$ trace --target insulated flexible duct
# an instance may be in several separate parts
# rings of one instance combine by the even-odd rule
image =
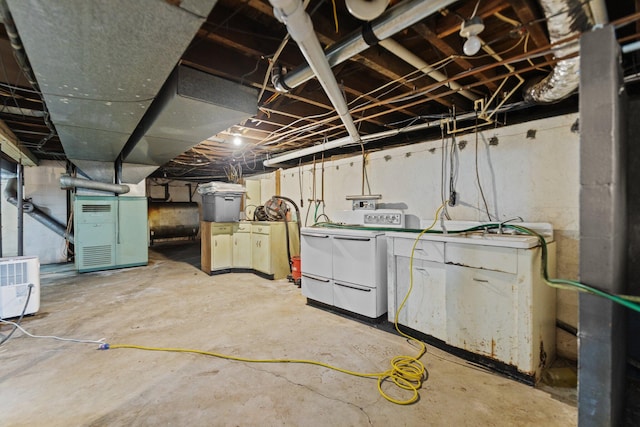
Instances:
[[[579,57],[575,57],[558,61],[551,73],[541,81],[528,85],[524,90],[524,101],[532,103],[552,103],[557,102],[569,96],[579,85]],[[551,43],[579,34],[590,29],[593,23],[585,11],[583,1],[579,0],[539,0],[546,18]],[[578,43],[571,43],[567,45],[560,45],[554,52],[555,56],[561,58],[573,54],[578,51],[579,47]]]

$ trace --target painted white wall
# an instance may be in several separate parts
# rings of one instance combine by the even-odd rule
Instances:
[[[571,114],[497,129],[482,129],[478,135],[478,161],[480,181],[493,219],[505,220],[519,216],[528,222],[550,222],[554,227],[557,244],[558,277],[577,280],[579,253],[579,135],[570,130],[579,115]],[[381,202],[390,207],[405,206],[405,213],[421,219],[433,219],[436,210],[441,204],[442,141],[439,139],[370,153],[367,158],[367,174],[371,194],[382,194]],[[467,145],[458,152],[459,172],[455,186],[459,199],[458,206],[447,208],[451,219],[460,220],[486,221],[487,217],[477,184],[475,164],[475,134],[467,134],[456,138],[458,144],[465,140]],[[344,196],[361,194],[362,156],[324,161],[325,212],[330,218],[337,210],[350,210],[351,206]],[[303,218],[309,206],[308,199],[313,198],[313,166],[306,165],[281,171],[281,194],[297,201],[304,199]],[[577,325],[577,297],[574,292],[562,291],[558,294],[558,318],[572,325]],[[559,332],[558,349],[561,355],[575,359],[577,355],[575,338]],[[322,175],[320,162],[316,161],[316,200],[322,197]],[[265,180],[274,180],[272,173],[253,177]],[[527,138],[527,130],[536,130],[535,138]],[[488,145],[491,137],[497,137],[497,145]],[[309,215],[311,225],[313,214],[312,210]],[[300,189],[300,179],[302,179],[302,196]]]
[[[25,199],[31,199],[35,205],[62,224],[66,224],[66,192],[60,189],[59,181],[60,175],[65,172],[64,162],[42,161],[38,167],[24,167],[24,191]],[[24,222],[23,249],[24,255],[38,256],[41,264],[66,262],[66,249],[65,240],[24,213]],[[2,243],[4,256],[17,256],[17,208],[7,202],[3,195],[2,204]],[[3,171],[2,178],[2,190],[3,194],[9,178],[16,176]]]

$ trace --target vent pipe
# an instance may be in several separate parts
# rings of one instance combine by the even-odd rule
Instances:
[[[302,54],[318,79],[345,126],[350,138],[355,142],[360,142],[359,133],[349,112],[347,104],[319,42],[314,32],[311,20],[300,0],[269,0],[274,9],[274,15],[287,26],[288,32],[298,45]]]
[[[433,0],[429,1],[419,0],[408,0],[389,9],[378,18],[364,24],[362,29],[352,33],[342,40],[331,45],[323,54],[331,67],[341,63],[364,51],[381,40],[388,38],[446,7],[456,2],[456,0]],[[302,65],[282,76],[276,75],[273,79],[273,83],[276,89],[281,92],[287,92],[309,80],[314,76],[312,69],[307,65]],[[270,3],[275,6],[274,1]],[[277,4],[283,1],[276,1]]]
[[[116,184],[106,183],[79,178],[72,177],[68,175],[62,175],[60,178],[60,184],[62,189],[74,188],[76,187],[120,194],[128,193],[130,190],[129,186],[125,184]]]
[[[64,224],[62,224],[47,214],[31,202],[22,201],[23,212],[26,213],[34,219],[49,229],[74,244],[74,238],[73,233],[68,232]],[[4,193],[5,199],[13,205],[19,208],[19,200],[17,192],[17,178],[13,178],[8,180]]]

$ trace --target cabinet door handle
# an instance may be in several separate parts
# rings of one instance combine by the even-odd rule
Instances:
[[[327,279],[311,275],[307,274],[302,274],[302,277],[308,278],[314,280],[326,283],[329,283],[330,281],[331,280]]]
[[[487,283],[489,282],[489,280],[483,279],[473,278],[473,280],[478,282]]]
[[[413,268],[417,271],[425,272],[427,271],[426,268],[420,267],[415,267]]]
[[[214,247],[217,247],[217,241],[214,241]]]
[[[341,240],[360,241],[369,241],[372,239],[370,238],[366,238],[350,237],[346,237],[334,236],[334,239]]]
[[[322,238],[328,238],[331,236],[327,235],[314,234],[308,233],[302,233],[302,235],[307,237]]]
[[[371,292],[371,289],[367,288],[363,288],[352,286],[347,285],[336,282],[334,282],[335,285],[343,287],[366,292]]]

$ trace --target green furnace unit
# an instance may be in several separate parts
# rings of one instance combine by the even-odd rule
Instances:
[[[146,197],[84,196],[75,196],[74,207],[75,267],[80,272],[85,272],[144,265],[148,264],[148,248],[147,201]]]

